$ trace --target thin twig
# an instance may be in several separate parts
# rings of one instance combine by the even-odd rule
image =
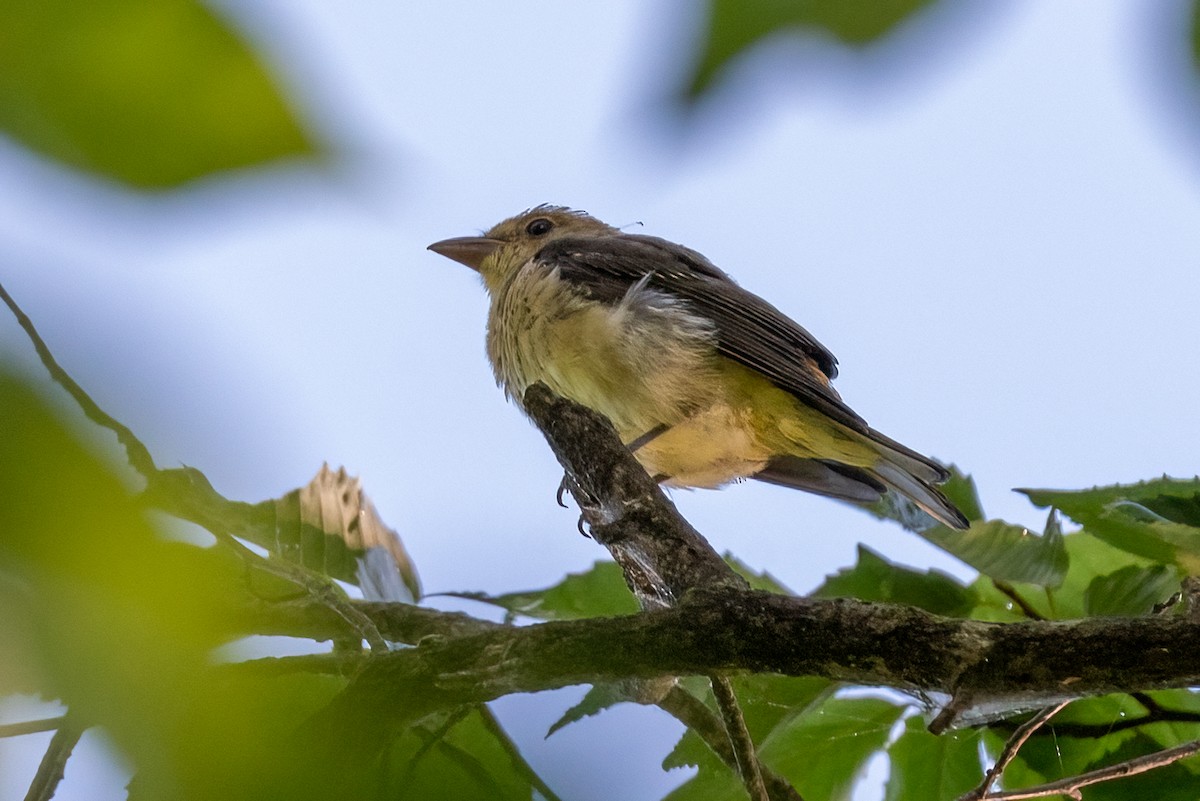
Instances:
[[[1082,797],[1079,790],[1087,786],[1139,774],[1171,764],[1200,752],[1200,739],[1184,744],[1068,778],[1025,789],[1001,792],[986,796],[986,801],[1023,801],[1027,799],[1046,798],[1062,795],[1077,799]]]
[[[736,758],[723,723],[704,702],[676,683],[656,704],[689,728],[732,770],[737,770]],[[804,801],[803,797],[787,780],[760,762],[760,769],[771,801]]]
[[[1070,702],[1064,701],[1044,708],[1018,727],[1009,738],[993,766],[987,771],[981,784],[974,790],[960,797],[959,801],[980,801],[987,798],[992,786],[1016,756],[1019,750],[1033,734]]]
[[[0,297],[10,309],[34,346],[42,363],[55,381],[77,402],[86,416],[95,423],[114,432],[118,440],[124,447],[131,465],[146,478],[150,478],[157,470],[150,452],[131,430],[101,409],[82,387],[60,366],[28,317],[0,283]]]
[[[68,718],[63,720],[51,740],[25,797],[25,801],[49,801],[54,795],[64,775],[66,763],[86,727],[77,725],[72,719]]]
[[[482,704],[477,707],[485,728],[492,733],[498,743],[508,755],[514,768],[525,777],[532,787],[538,791],[547,801],[561,801],[560,797],[555,793],[551,789],[527,761],[500,722],[488,706]]]
[[[0,725],[0,738],[25,735],[47,731],[51,731],[60,728],[65,720],[65,716]]]
[[[1159,715],[1167,711],[1153,698],[1148,693],[1142,692],[1131,692],[1130,697],[1144,707],[1151,716]]]
[[[469,715],[473,707],[465,705],[451,711],[435,730],[422,732],[425,740],[409,760],[405,770],[402,784],[407,783],[407,778],[430,750],[442,740],[456,726]]]
[[[738,772],[752,801],[769,801],[754,744],[748,730],[731,682],[727,675],[713,673],[710,678],[715,699],[725,724],[737,765]]]

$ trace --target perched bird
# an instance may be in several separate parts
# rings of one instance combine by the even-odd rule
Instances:
[[[835,357],[804,329],[766,301],[742,288],[701,254],[661,238],[625,233],[577,210],[543,205],[501,222],[482,236],[453,238],[433,243],[429,249],[478,271],[490,296],[486,349],[498,383],[519,407],[526,388],[537,382],[606,416],[646,470],[668,486],[711,488],[748,477],[854,502],[871,503],[890,490],[902,494],[939,522],[962,530],[967,518],[934,486],[949,476],[942,466],[870,428],[829,385],[837,372]]]

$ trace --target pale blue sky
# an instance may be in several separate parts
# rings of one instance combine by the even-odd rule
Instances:
[[[436,239],[475,232],[538,202],[565,204],[690,245],[802,323],[840,357],[842,396],[881,431],[974,473],[989,513],[1038,528],[1044,516],[1008,490],[1016,486],[1078,487],[1197,472],[1200,220],[1200,157],[1161,85],[1171,57],[1157,31],[1184,3],[1014,2],[913,28],[887,46],[853,57],[829,47],[801,58],[783,43],[749,62],[697,116],[698,127],[683,137],[651,119],[654,82],[687,32],[683,2],[394,4],[367,0],[309,2],[239,8],[238,17],[261,35],[318,126],[353,153],[347,172],[330,176],[286,171],[219,181],[166,197],[136,197],[70,176],[0,141],[0,275],[64,364],[108,411],[140,433],[161,465],[195,465],[230,499],[263,500],[305,483],[325,460],[357,473],[385,519],[403,535],[428,590],[508,591],[547,585],[605,555],[574,531],[575,514],[553,504],[560,472],[537,432],[503,401],[483,356],[484,292],[472,272],[423,249]],[[720,492],[675,492],[676,503],[712,542],[802,592],[852,560],[859,541],[907,564],[964,571],[914,537],[831,501],[750,483]],[[571,798],[653,799],[685,777],[656,768],[679,729],[656,710],[619,708],[541,741],[545,729],[580,690],[501,701],[497,708],[553,784],[574,787]],[[0,800],[24,794],[23,747],[0,742]],[[0,315],[0,348],[40,376],[13,321]],[[60,798],[120,798],[119,783],[100,794],[69,781]],[[772,67],[793,74],[764,81],[758,69]]]

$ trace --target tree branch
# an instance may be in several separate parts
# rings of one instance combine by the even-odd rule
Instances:
[[[756,750],[737,701],[735,691],[727,675],[715,674],[710,677],[713,693],[722,715],[724,725],[735,759],[735,763],[751,801],[769,801],[768,794]]]
[[[991,787],[1015,757],[1023,744],[1069,702],[1063,701],[1040,710],[1031,718],[1016,729],[1005,745],[992,768],[986,771],[985,777],[978,787],[960,797],[959,801],[980,801],[987,798]]]
[[[715,589],[725,587],[746,588],[746,584],[683,517],[622,444],[611,424],[603,417],[582,406],[556,396],[542,384],[534,384],[524,395],[525,409],[546,438],[567,475],[567,486],[576,500],[595,540],[606,547],[622,569],[627,583],[646,608],[669,606],[697,588]]]
[[[986,801],[1024,801],[1031,799],[1065,796],[1078,799],[1082,788],[1091,785],[1139,774],[1171,764],[1200,752],[1200,740],[1197,740],[1068,778],[1030,788],[1002,792],[983,796]]]
[[[25,801],[49,801],[54,795],[64,775],[66,763],[86,727],[80,725],[68,714],[57,729],[39,765],[37,772],[25,797]]]
[[[915,608],[845,599],[826,600],[727,590],[695,592],[680,606],[623,617],[551,622],[523,627],[496,626],[458,637],[426,636],[416,648],[372,656],[327,714],[326,726],[362,731],[370,727],[403,725],[441,708],[490,700],[513,692],[532,692],[581,683],[743,671],[822,677],[858,684],[946,694],[965,693],[980,703],[1007,709],[1050,704],[1062,698],[1200,684],[1200,625],[1185,620],[1102,618],[1065,622],[1032,621],[1006,624],[944,618]],[[420,610],[418,629],[430,629],[429,618],[447,614]],[[362,605],[372,613],[381,605]],[[391,719],[379,712],[393,710]]]

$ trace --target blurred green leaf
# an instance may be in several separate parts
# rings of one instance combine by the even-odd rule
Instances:
[[[712,0],[704,32],[705,40],[699,50],[700,56],[685,90],[685,98],[692,102],[710,87],[718,73],[725,69],[729,62],[768,37],[781,34],[809,33],[829,37],[846,45],[863,46],[884,37],[900,23],[922,9],[933,4],[933,0],[740,0]]]
[[[1200,0],[1196,0],[1193,4],[1190,25],[1190,35],[1191,49],[1193,64],[1197,71],[1200,72]]]
[[[1149,614],[1155,605],[1165,600],[1180,588],[1180,577],[1175,569],[1162,565],[1150,567],[1127,566],[1092,580],[1085,591],[1083,600],[1085,612],[1090,616],[1139,616]]]
[[[388,766],[386,780],[388,790],[379,792],[378,798],[429,799],[453,799],[457,801],[529,801],[540,790],[524,762],[517,761],[506,746],[505,735],[495,730],[476,706],[465,712],[435,716],[422,725],[409,730],[397,741],[385,761]]]
[[[36,152],[64,163],[138,188],[165,189],[202,176],[286,157],[315,155],[317,148],[255,53],[225,22],[196,0],[92,0],[88,2],[0,0],[0,129]]]
[[[614,562],[595,562],[591,569],[581,573],[569,574],[562,582],[546,589],[519,592],[493,596],[483,593],[449,593],[454,596],[466,598],[500,607],[513,614],[540,619],[573,619],[631,614],[638,612],[638,604],[626,586],[621,569]]]
[[[908,799],[954,799],[981,782],[983,774],[979,752],[979,734],[973,731],[956,731],[938,735],[930,734],[919,717],[911,717],[906,723],[906,730],[888,749],[891,766],[885,797],[887,801],[904,801]]]
[[[1116,485],[1079,491],[1020,489],[1034,504],[1044,507],[1053,506],[1083,526],[1090,533],[1121,549],[1161,563],[1177,563],[1192,573],[1200,572],[1200,479],[1175,479],[1165,478],[1129,485]]]
[[[1025,528],[994,520],[985,522],[974,522],[967,531],[959,531],[940,526],[921,532],[921,536],[993,579],[1004,581],[1029,583],[1049,587],[1059,586],[1068,569],[1069,561],[1060,530],[1049,522],[1043,536],[1034,535]]]
[[[282,744],[294,725],[340,687],[340,680],[303,676],[267,681],[213,662],[212,647],[231,637],[236,605],[247,601],[244,565],[224,550],[163,541],[110,469],[90,454],[38,399],[17,381],[0,374],[0,497],[7,499],[0,507],[0,618],[26,619],[29,627],[15,632],[24,642],[0,641],[0,650],[27,655],[41,694],[62,699],[79,722],[102,726],[136,769],[139,797],[191,799],[314,798],[322,794],[315,784],[298,780],[304,766],[312,777],[318,768],[298,765],[294,753]]]
[[[863,545],[858,545],[858,561],[855,566],[828,577],[822,586],[813,593],[818,597],[851,597],[863,600],[888,602],[917,606],[938,614],[960,617],[968,615],[978,601],[976,593],[947,574],[934,570],[922,572],[896,565]]]

